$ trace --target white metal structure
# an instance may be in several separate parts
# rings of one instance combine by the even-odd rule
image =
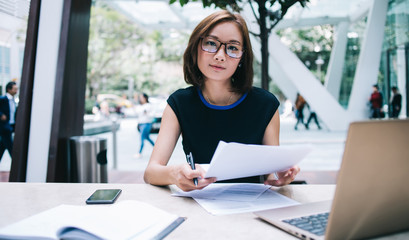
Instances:
[[[333,24],[337,26],[335,45],[332,52],[329,68],[326,78],[326,83],[324,87],[307,68],[280,40],[276,35],[272,34],[269,39],[270,69],[270,75],[288,98],[294,99],[298,91],[307,101],[311,107],[315,110],[327,127],[331,130],[346,130],[350,122],[354,120],[358,120],[367,118],[367,104],[371,91],[371,85],[376,83],[380,60],[384,29],[388,3],[382,0],[364,1],[361,7],[354,12],[345,12],[345,16],[323,17],[308,17],[302,20],[298,17],[298,22],[292,19],[288,20],[283,20],[278,27],[291,27],[310,26],[326,24]],[[346,111],[337,101],[340,88],[343,63],[345,54],[348,25],[364,16],[368,16],[363,46],[362,46],[350,100],[349,108]],[[249,27],[253,32],[257,32],[258,26],[255,22],[250,8],[246,7],[244,13],[249,23]],[[261,61],[259,53],[260,43],[253,38],[253,47],[255,48],[256,58]]]
[[[276,29],[285,28],[296,28],[328,24],[334,25],[336,30],[336,36],[324,85],[322,85],[297,57],[284,45],[276,35],[272,34],[269,40],[270,63],[269,68],[270,76],[288,98],[294,100],[297,92],[304,96],[307,101],[330,130],[346,130],[351,121],[367,118],[367,102],[371,92],[371,87],[377,80],[388,2],[384,0],[364,0],[356,1],[334,0],[311,0],[306,9],[298,5],[293,6],[282,21],[277,25]],[[202,3],[190,3],[182,8],[176,3],[165,8],[167,1],[161,0],[159,1],[114,1],[110,4],[147,28],[193,28],[202,19],[215,9],[208,9],[198,11]],[[350,99],[349,109],[345,110],[338,102],[341,80],[346,48],[348,30],[349,25],[367,16],[367,21],[365,33]],[[257,33],[258,28],[249,4],[244,4],[242,14],[246,19],[251,31]],[[257,39],[253,37],[252,42],[256,59],[261,61],[260,50],[260,44]]]

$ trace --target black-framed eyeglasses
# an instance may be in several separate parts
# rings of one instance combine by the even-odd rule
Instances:
[[[218,52],[221,46],[225,44],[225,52],[229,57],[234,58],[240,58],[243,54],[244,50],[242,46],[237,42],[230,42],[224,43],[213,37],[209,36],[205,37],[201,37],[201,48],[202,50],[210,53],[214,53]]]

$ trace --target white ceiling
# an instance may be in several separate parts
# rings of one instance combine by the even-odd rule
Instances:
[[[191,29],[195,27],[199,21],[218,9],[212,8],[203,8],[201,1],[192,2],[192,0],[182,8],[178,0],[173,4],[169,6],[169,0],[93,0],[106,2],[119,11],[125,14],[131,19],[147,29],[168,29],[172,28],[183,29]],[[333,24],[346,19],[354,21],[364,15],[369,5],[374,0],[310,0],[306,8],[302,8],[299,4],[294,5],[289,11],[277,28],[293,26],[312,25],[324,21]],[[0,0],[0,12],[20,17],[27,16],[30,0]]]
[[[108,1],[111,6],[120,11],[139,24],[143,27],[151,29],[167,29],[171,28],[184,29],[192,29],[205,17],[215,11],[217,10],[213,8],[208,8],[204,9],[201,2],[191,2],[182,7],[180,6],[179,2],[169,5],[169,0],[145,0],[141,1],[123,0]]]
[[[190,2],[183,7],[181,7],[178,1],[170,6],[168,0],[108,0],[109,4],[126,15],[134,21],[148,29],[168,29],[172,28],[183,29],[191,29],[195,27],[199,21],[218,9],[212,8],[203,8],[202,2]],[[346,20],[353,21],[363,16],[367,11],[369,6],[373,0],[310,0],[306,8],[302,8],[299,4],[293,6],[286,15],[284,20],[277,26],[278,28],[311,25],[316,25],[323,22],[331,24],[336,24],[337,22]]]
[[[8,15],[23,19],[27,17],[29,12],[30,0],[0,0],[0,12],[4,13]]]

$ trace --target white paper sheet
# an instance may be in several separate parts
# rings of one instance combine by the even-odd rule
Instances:
[[[264,192],[272,186],[262,184],[244,183],[239,184],[223,183],[214,183],[201,190],[196,190],[188,192],[185,192],[179,189],[173,188],[172,191],[173,191],[172,196],[191,197],[197,199],[213,199],[220,200],[243,201],[251,201],[255,200]]]
[[[267,188],[271,187],[263,184],[231,183],[230,184],[214,183],[202,190],[193,191],[196,193],[182,191],[175,186],[170,187],[173,193],[172,196],[193,196],[194,200],[209,213],[215,215],[224,215],[258,211],[295,205],[299,204],[299,203],[272,190]],[[219,195],[213,195],[205,192],[201,194],[198,192],[203,191],[211,186],[210,191],[214,193],[219,192]],[[233,189],[235,198],[231,198],[231,192],[225,190],[230,188]],[[243,189],[242,193],[240,195],[240,189]],[[250,194],[254,197],[249,197]]]
[[[205,177],[216,177],[218,181],[223,180],[260,175],[269,174],[274,172],[278,172],[286,170],[299,163],[313,148],[309,145],[276,146],[241,144],[239,143],[228,143],[220,141],[218,146],[214,154]]]

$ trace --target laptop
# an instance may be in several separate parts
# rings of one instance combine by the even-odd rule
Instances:
[[[330,201],[309,203],[288,207],[254,212],[258,217],[299,238],[306,239],[358,239],[374,237],[409,230],[409,120],[374,120],[362,122],[354,122],[349,125],[341,166],[338,176],[334,198]]]

